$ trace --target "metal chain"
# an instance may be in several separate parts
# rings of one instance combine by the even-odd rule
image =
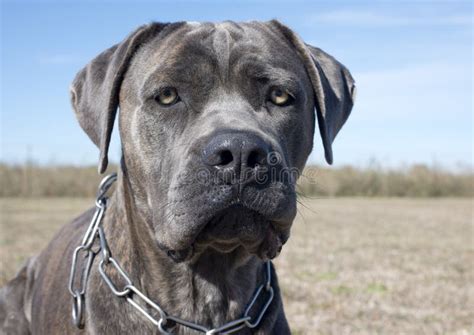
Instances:
[[[88,278],[94,258],[97,252],[92,249],[93,244],[98,233],[98,230],[106,209],[107,198],[106,193],[117,178],[117,174],[114,173],[104,178],[100,184],[98,190],[95,203],[96,209],[91,221],[84,235],[81,245],[74,250],[72,260],[68,288],[73,298],[72,309],[72,314],[73,324],[81,330],[84,326],[84,317],[83,313],[85,302],[84,300]],[[78,261],[81,255],[85,262],[80,265]],[[82,271],[79,278],[78,276],[82,264]],[[79,283],[79,287],[75,286]]]
[[[210,329],[201,325],[169,315],[135,286],[130,278],[117,261],[111,255],[101,223],[106,207],[107,199],[106,194],[111,185],[117,178],[117,174],[110,174],[100,184],[96,202],[96,211],[86,232],[81,245],[74,250],[69,283],[69,290],[73,298],[72,316],[74,325],[79,328],[83,328],[84,308],[84,299],[88,277],[95,255],[100,252],[101,256],[98,269],[101,276],[114,295],[123,298],[138,311],[157,327],[161,334],[171,335],[177,324],[209,335],[216,334],[231,334],[246,327],[251,329],[258,326],[274,298],[274,291],[271,281],[271,261],[266,261],[265,266],[265,281],[256,290],[242,317],[218,327]],[[107,266],[114,268],[125,284],[118,288],[106,271]],[[75,277],[78,272],[78,260],[80,253],[84,253],[84,263],[79,288],[74,287],[77,281]],[[261,295],[266,295],[266,300],[254,318],[250,314]],[[97,252],[91,249],[97,236],[99,236],[100,248]],[[157,312],[158,319],[152,315],[151,311]],[[142,304],[138,304],[137,300],[141,300]]]

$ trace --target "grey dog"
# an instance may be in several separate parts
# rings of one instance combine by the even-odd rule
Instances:
[[[355,90],[354,82],[348,70],[331,56],[319,49],[304,43],[293,31],[276,20],[267,22],[177,23],[153,23],[140,27],[123,41],[100,54],[78,73],[71,86],[72,105],[81,126],[100,151],[99,172],[104,173],[108,163],[107,154],[117,110],[122,150],[122,155],[115,191],[109,200],[102,224],[111,251],[137,287],[170,314],[194,322],[210,329],[241,317],[259,284],[264,281],[266,261],[275,258],[289,237],[291,225],[296,213],[296,174],[285,171],[302,171],[312,149],[315,126],[317,121],[328,163],[333,163],[332,142],[351,112]],[[95,259],[87,281],[83,329],[75,328],[71,321],[71,298],[67,286],[73,251],[78,246],[93,215],[93,210],[89,210],[61,229],[45,249],[37,257],[32,257],[0,293],[0,327],[3,334],[159,334],[158,328],[123,299],[113,294],[98,272]],[[236,334],[290,334],[273,265],[271,271],[274,297],[256,328],[242,327]],[[195,334],[199,332],[181,325],[174,325],[174,334]]]

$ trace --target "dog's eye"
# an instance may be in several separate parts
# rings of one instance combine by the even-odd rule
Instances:
[[[293,97],[285,90],[280,88],[273,88],[270,93],[270,97],[269,98],[272,103],[278,106],[284,106],[289,104],[293,101]]]
[[[161,89],[157,95],[155,96],[155,100],[161,105],[165,106],[169,106],[179,101],[179,96],[176,89],[173,87],[166,87],[162,89]]]

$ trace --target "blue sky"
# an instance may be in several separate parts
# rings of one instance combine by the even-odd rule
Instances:
[[[153,21],[175,21],[264,20],[276,18],[293,28],[307,42],[323,49],[334,56],[350,69],[358,85],[357,100],[352,115],[336,139],[334,146],[335,165],[351,164],[364,165],[374,159],[384,166],[396,166],[415,163],[437,164],[454,169],[460,164],[472,166],[472,114],[473,76],[472,61],[473,13],[470,1],[349,1],[286,1],[81,1],[14,1],[2,1],[1,16],[1,161],[22,162],[28,157],[41,164],[96,164],[98,151],[81,130],[70,107],[68,89],[76,72],[98,53],[119,41],[138,25]],[[310,158],[311,163],[325,164],[318,135],[315,139],[315,149]],[[111,158],[117,162],[120,150],[116,135],[111,151]]]

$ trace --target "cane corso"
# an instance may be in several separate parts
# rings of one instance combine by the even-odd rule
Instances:
[[[100,150],[99,172],[104,173],[108,163],[107,154],[117,112],[122,155],[115,191],[110,197],[100,226],[107,239],[109,252],[128,276],[135,288],[170,315],[200,326],[200,329],[164,319],[159,326],[132,304],[137,304],[157,321],[161,314],[134,291],[129,290],[115,266],[107,271],[118,292],[125,288],[123,294],[115,294],[98,270],[100,258],[97,254],[85,279],[84,297],[81,301],[82,324],[77,328],[71,320],[71,295],[67,287],[74,249],[79,245],[94,214],[92,208],[64,227],[38,256],[32,257],[0,293],[0,325],[3,334],[159,334],[166,331],[173,334],[224,333],[233,330],[235,334],[290,334],[275,273],[269,261],[278,255],[289,236],[297,201],[295,183],[312,149],[314,130],[317,122],[328,164],[333,162],[332,141],[351,113],[355,90],[354,82],[349,72],[342,64],[320,49],[304,43],[293,31],[277,20],[267,22],[177,23],[153,23],[138,28],[123,41],[101,53],[76,75],[71,87],[72,105],[81,127]],[[239,328],[217,328],[235,320]],[[255,294],[260,285],[266,286],[262,292]],[[264,285],[269,275],[272,279],[269,285]],[[270,287],[273,298],[268,297]]]

